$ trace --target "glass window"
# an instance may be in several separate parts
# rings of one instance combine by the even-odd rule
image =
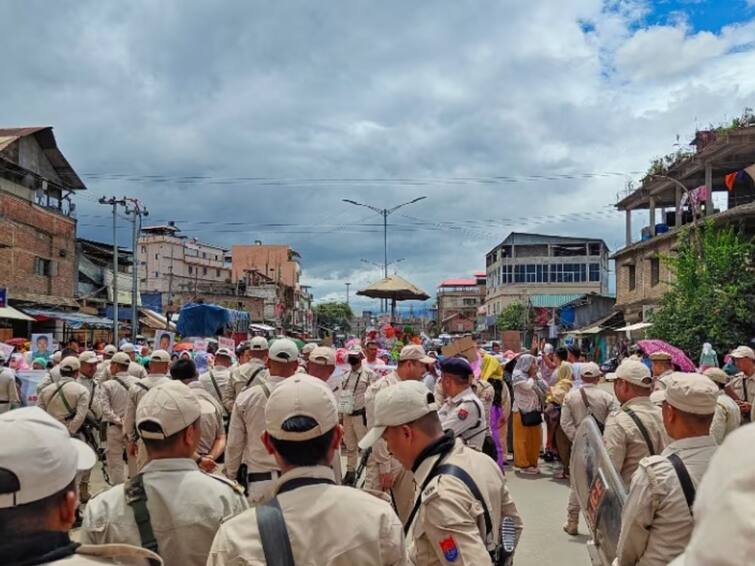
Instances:
[[[636,270],[635,265],[628,265],[628,283],[630,291],[636,289]]]
[[[591,263],[589,266],[589,282],[600,282],[600,264],[595,263]]]
[[[525,269],[525,265],[515,265],[514,268],[514,283],[526,283]]]
[[[192,266],[188,266],[188,271],[189,275],[193,274],[193,268]]]
[[[659,258],[650,258],[650,270],[651,286],[655,286],[659,284],[660,274],[660,263]]]
[[[207,267],[203,267],[203,275],[207,275],[208,271]]]
[[[218,277],[222,276],[221,275],[220,269],[216,269],[216,276]]]

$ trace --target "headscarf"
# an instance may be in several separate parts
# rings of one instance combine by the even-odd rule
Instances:
[[[37,357],[32,360],[32,367],[36,364],[37,364],[41,367],[38,369],[45,369],[47,366],[47,361],[46,359],[41,357]]]
[[[493,356],[483,352],[482,357],[482,362],[481,366],[480,379],[486,381],[490,379],[496,379],[500,380],[503,379],[503,369],[499,361]]]
[[[543,352],[545,354],[549,354],[553,352],[554,350],[553,345],[549,343],[547,343],[544,345]]]
[[[529,379],[529,371],[536,358],[530,354],[526,353],[521,355],[518,359],[512,375],[512,383],[515,383],[519,381]]]
[[[207,371],[209,363],[209,355],[205,352],[198,352],[195,356],[194,360],[196,367],[198,373],[204,373]]]
[[[711,344],[707,342],[703,344],[702,354],[709,356],[713,354],[713,349]]]

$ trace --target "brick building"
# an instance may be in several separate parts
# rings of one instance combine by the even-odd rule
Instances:
[[[74,206],[69,199],[74,191],[87,189],[84,184],[59,150],[51,127],[0,129],[0,266],[0,286],[8,289],[9,302],[15,305],[52,306],[59,308],[79,308],[75,300],[78,278],[76,263],[76,221],[73,216]]]
[[[439,328],[442,332],[457,333],[466,333],[474,331],[476,325],[478,310],[485,300],[486,278],[486,273],[475,273],[473,278],[457,278],[447,279],[441,282],[437,290],[437,303]]]

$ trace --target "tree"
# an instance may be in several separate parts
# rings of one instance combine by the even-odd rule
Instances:
[[[510,330],[525,331],[528,324],[528,310],[521,302],[513,302],[504,309],[502,313],[498,316],[497,323],[498,328],[503,331]]]
[[[718,352],[725,352],[740,344],[745,344],[750,340],[755,324],[755,246],[752,241],[737,233],[732,227],[718,228],[709,221],[697,228],[700,232],[697,238],[691,237],[689,228],[684,229],[678,236],[678,250],[676,255],[662,258],[674,275],[674,281],[652,317],[653,326],[649,328],[649,335],[664,340],[684,350],[695,361],[703,343],[710,342]]]
[[[337,327],[341,330],[348,331],[351,327],[350,322],[353,317],[352,311],[350,307],[347,303],[339,302],[327,302],[315,306],[313,310],[320,326],[332,331]]]

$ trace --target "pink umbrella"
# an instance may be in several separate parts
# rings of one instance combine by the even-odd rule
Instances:
[[[664,341],[656,339],[640,340],[636,344],[643,352],[645,355],[649,356],[655,352],[662,351],[672,356],[672,363],[676,365],[684,372],[696,372],[697,369],[695,365],[686,355],[683,351],[678,348],[671,345]]]

